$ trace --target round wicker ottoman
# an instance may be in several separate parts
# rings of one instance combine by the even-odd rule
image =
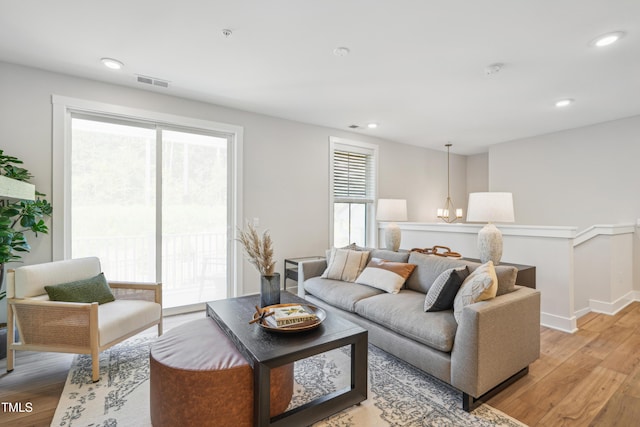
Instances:
[[[253,373],[250,365],[212,319],[202,318],[172,329],[157,339],[150,350],[150,408],[151,420],[154,427],[175,426],[253,426]],[[271,400],[270,413],[272,417],[285,411],[291,399],[293,390],[293,363],[271,370]]]

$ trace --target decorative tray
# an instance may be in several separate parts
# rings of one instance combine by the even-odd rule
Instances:
[[[284,333],[292,333],[306,331],[317,328],[326,318],[326,312],[321,308],[308,304],[288,303],[290,304],[278,304],[265,307],[261,310],[268,312],[274,308],[283,308],[293,306],[301,306],[308,312],[316,315],[316,319],[312,320],[279,327],[273,325],[268,322],[267,318],[262,318],[260,321],[261,314],[257,312],[253,314],[253,321],[259,324],[261,328],[270,331]]]

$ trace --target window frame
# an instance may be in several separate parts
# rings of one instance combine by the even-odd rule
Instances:
[[[379,146],[376,144],[330,136],[329,141],[329,237],[330,246],[334,246],[334,207],[335,203],[360,203],[364,201],[366,205],[365,231],[365,246],[377,247],[376,221],[375,221],[378,184],[378,178]],[[336,198],[334,190],[335,180],[334,181],[335,151],[345,151],[369,155],[371,156],[372,177],[368,180],[373,187],[369,193],[372,197],[366,199]]]
[[[135,123],[145,126],[153,125],[163,129],[186,130],[196,133],[229,135],[230,143],[228,154],[229,158],[228,185],[228,230],[236,230],[243,222],[242,202],[243,198],[242,165],[243,154],[243,134],[244,128],[240,126],[145,110],[52,94],[53,113],[52,124],[53,166],[52,177],[53,191],[52,204],[55,210],[52,220],[52,257],[54,261],[68,259],[71,255],[70,243],[71,223],[71,168],[71,122],[72,116],[100,117],[104,121]],[[230,297],[244,294],[242,275],[242,252],[231,231],[228,235],[227,255],[228,265],[227,293]]]

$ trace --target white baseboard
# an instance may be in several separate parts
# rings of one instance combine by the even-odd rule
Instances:
[[[184,306],[165,308],[163,308],[163,316],[170,316],[174,315],[183,314],[199,311],[204,311],[206,307],[206,303],[198,303]]]
[[[594,300],[589,299],[589,304],[591,311],[605,314],[610,315],[614,315],[631,303],[631,302],[639,300],[640,292],[636,291],[631,291],[613,302],[609,302]]]
[[[541,312],[541,325],[547,327],[565,332],[572,333],[576,332],[578,330],[577,326],[576,317],[574,316],[570,318],[555,315],[543,312]]]
[[[590,307],[586,307],[586,308],[581,309],[574,312],[576,318],[578,319],[583,316],[587,314],[592,311]]]

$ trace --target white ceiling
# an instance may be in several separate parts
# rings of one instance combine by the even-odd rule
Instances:
[[[486,151],[487,145],[640,114],[640,0],[325,0],[55,0],[0,0],[0,60],[174,95],[308,123],[343,129],[354,123],[365,127],[360,132],[404,143],[444,150],[444,144],[451,140],[453,153],[468,154]],[[595,36],[615,30],[627,31],[626,37],[608,48],[594,48],[588,44]],[[171,81],[168,89],[149,87],[136,82],[136,73]],[[126,65],[122,71],[110,71],[99,62],[101,57],[114,57]],[[570,108],[556,109],[553,102],[566,96],[577,100]],[[499,73],[485,77],[484,68],[497,61],[505,64]],[[340,45],[350,48],[351,54],[340,58],[331,52]],[[225,27],[234,31],[227,39],[221,33]],[[368,122],[380,123],[376,130],[366,129]]]

